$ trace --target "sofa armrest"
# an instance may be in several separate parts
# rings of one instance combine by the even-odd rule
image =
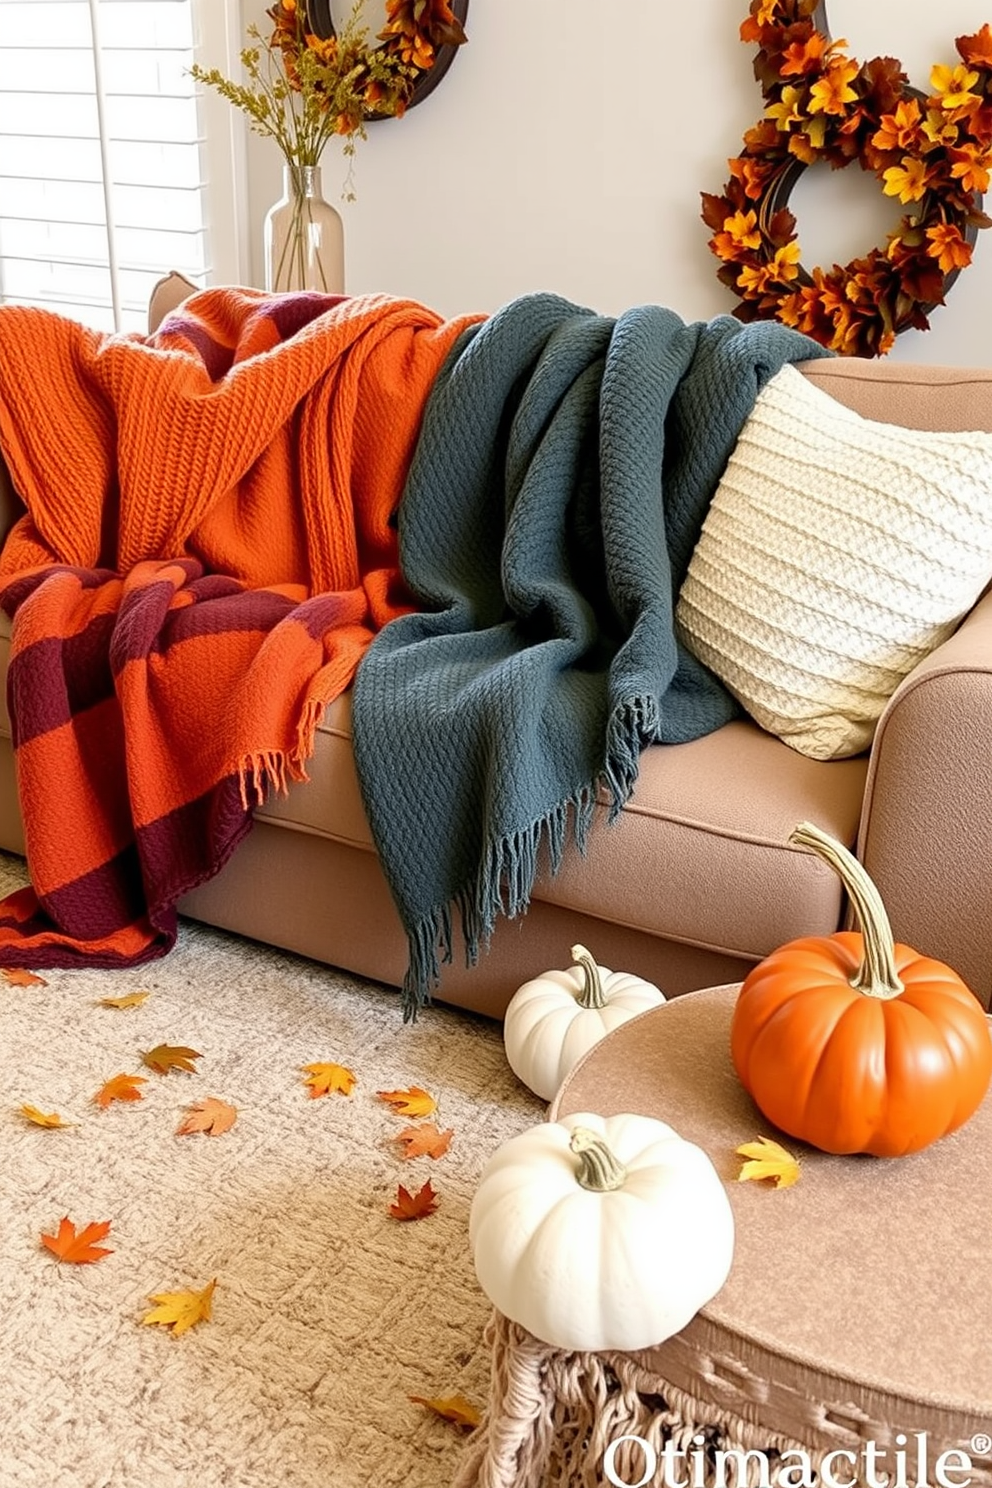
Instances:
[[[896,938],[954,967],[987,1009],[992,1001],[992,593],[986,594],[953,635],[910,673],[888,704],[877,729],[870,760],[858,840],[858,854],[879,889],[889,913]]]
[[[13,526],[25,510],[25,506],[16,491],[2,455],[0,455],[0,547]]]

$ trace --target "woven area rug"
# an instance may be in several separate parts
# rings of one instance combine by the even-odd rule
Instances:
[[[44,972],[44,985],[0,985],[0,1483],[3,1488],[221,1488],[443,1488],[453,1477],[465,1440],[461,1430],[408,1398],[462,1395],[482,1407],[488,1384],[488,1360],[481,1336],[490,1309],[475,1280],[467,1240],[469,1204],[483,1164],[498,1144],[543,1117],[545,1108],[518,1083],[506,1064],[499,1025],[438,1006],[403,1026],[397,994],[186,921],[172,955],[132,972]],[[455,1130],[447,1154],[404,1160],[396,1134],[410,1123],[377,1098],[376,1091],[422,1086],[438,1099],[437,1125]],[[154,1294],[202,1288],[215,1277],[212,1316],[179,1337],[143,1322]],[[61,1263],[40,1244],[66,1215],[78,1226],[109,1219],[111,1255],[93,1265]],[[175,1135],[191,1105],[209,1096],[237,1106],[236,1124],[221,1136]],[[309,1098],[301,1066],[327,1061],[349,1066],[358,1078],[352,1094]],[[440,1199],[435,1214],[406,1224],[388,1216],[400,1182],[413,1192],[429,1178]],[[195,1072],[151,1073],[140,1055],[162,1043],[196,1049]],[[98,1107],[91,1097],[109,1078],[123,1072],[145,1075],[141,1101]],[[19,1114],[25,1103],[77,1125],[44,1130]],[[25,881],[20,860],[0,856],[0,893]],[[148,991],[144,1004],[120,1011],[99,1001]]]

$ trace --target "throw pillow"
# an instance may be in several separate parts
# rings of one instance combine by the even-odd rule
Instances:
[[[805,755],[822,760],[854,755],[869,747],[884,705],[911,668],[952,633],[992,578],[992,433],[917,431],[866,419],[809,382],[790,364],[768,381],[744,426],[711,504],[676,604],[677,629],[686,647],[719,677],[757,723]]]

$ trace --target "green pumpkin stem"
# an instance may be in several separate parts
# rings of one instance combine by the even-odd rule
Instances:
[[[895,965],[893,932],[880,893],[862,864],[841,844],[824,831],[807,822],[802,822],[790,833],[789,842],[809,849],[822,858],[840,878],[853,909],[863,940],[862,960],[858,972],[851,980],[852,987],[866,995],[885,1000],[898,996],[904,989]]]
[[[601,1138],[589,1128],[578,1126],[572,1131],[569,1149],[579,1157],[579,1165],[576,1175],[577,1182],[588,1191],[604,1193],[620,1188],[626,1180],[627,1170]]]
[[[584,978],[584,984],[581,994],[577,1000],[577,1004],[584,1009],[600,1010],[606,1006],[606,1000],[599,968],[589,951],[583,945],[574,945],[570,953],[574,962],[582,967]]]

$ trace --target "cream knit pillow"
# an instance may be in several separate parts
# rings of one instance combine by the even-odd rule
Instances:
[[[744,426],[712,502],[678,598],[676,620],[681,639],[722,681],[760,725],[806,756],[827,759],[857,754],[869,746],[883,707],[904,676],[954,630],[992,578],[992,434],[917,431],[869,420],[838,403],[788,364],[767,383]]]

